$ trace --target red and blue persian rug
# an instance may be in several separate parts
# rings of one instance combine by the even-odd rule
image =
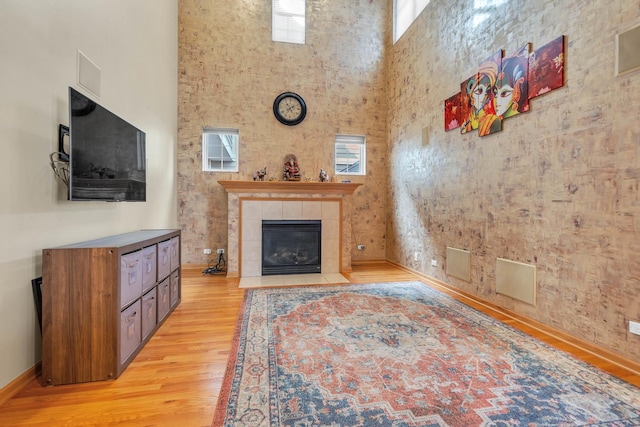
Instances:
[[[213,426],[330,426],[334,427],[377,426],[640,426],[640,389],[594,368],[419,282],[381,284],[247,290],[227,371],[213,421]]]

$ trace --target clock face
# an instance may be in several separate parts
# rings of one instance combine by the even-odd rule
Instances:
[[[288,120],[293,120],[299,117],[302,111],[301,104],[297,98],[289,97],[285,97],[279,104],[278,109],[281,116]]]
[[[306,105],[301,96],[291,92],[285,92],[276,97],[273,107],[274,114],[281,123],[291,126],[296,125],[303,121],[306,115]]]

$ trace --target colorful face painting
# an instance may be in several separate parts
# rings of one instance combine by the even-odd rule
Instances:
[[[472,109],[471,107],[472,103],[470,93],[468,87],[473,85],[477,78],[477,74],[476,74],[464,81],[460,84],[461,92],[460,90],[459,106],[460,110],[461,126],[461,134],[467,133],[473,130],[472,119]],[[477,130],[477,124],[476,127]]]
[[[532,45],[528,42],[510,56],[505,58],[501,49],[480,64],[478,72],[461,83],[460,92],[444,101],[444,118],[445,132],[459,127],[462,134],[478,129],[479,136],[485,136],[502,131],[503,121],[508,118],[530,110],[529,100],[563,86],[564,82],[564,54],[565,36],[561,36],[531,53]]]
[[[444,105],[444,121],[445,131],[453,130],[454,129],[460,127],[461,118],[460,113],[460,93],[457,94],[445,100]]]
[[[563,86],[564,78],[564,36],[561,36],[538,49],[530,56],[529,63],[529,100]]]
[[[495,116],[493,108],[492,95],[493,88],[497,75],[499,59],[503,56],[501,51],[482,63],[477,74],[476,74],[461,84],[461,99],[460,99],[462,123],[461,128],[461,133],[466,133],[480,128],[487,115],[491,115]]]
[[[503,50],[500,50],[486,60],[480,65],[478,73],[482,96],[482,114],[479,118],[478,126],[479,136],[485,136],[502,130],[502,119],[497,115],[495,110],[494,95],[498,72],[501,67],[503,54]]]
[[[505,119],[529,110],[528,87],[528,61],[530,49],[530,43],[520,49],[513,55],[503,59],[494,90],[494,108],[496,113],[501,119]]]

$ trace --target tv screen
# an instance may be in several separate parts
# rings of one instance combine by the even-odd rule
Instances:
[[[145,133],[92,100],[69,86],[69,106],[70,114],[69,137],[69,200],[138,201],[146,201],[145,144]]]

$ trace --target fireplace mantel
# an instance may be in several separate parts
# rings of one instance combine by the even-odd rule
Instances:
[[[262,224],[262,220],[295,219],[315,220],[320,219],[323,225],[322,264],[322,273],[338,273],[351,271],[351,209],[347,208],[343,209],[343,205],[362,183],[327,183],[315,182],[218,180],[228,194],[228,246],[227,277],[248,277],[261,275],[261,268],[257,262],[261,260],[261,245],[262,233],[258,229]]]
[[[249,181],[219,180],[218,183],[222,185],[228,193],[279,193],[304,194],[351,195],[362,184],[358,183],[307,182],[299,181]]]

